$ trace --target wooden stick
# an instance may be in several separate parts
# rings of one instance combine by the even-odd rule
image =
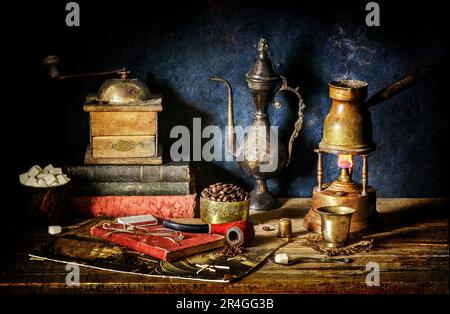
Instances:
[[[374,95],[366,102],[368,108],[375,106],[381,102],[389,99],[393,96],[406,88],[411,86],[420,81],[423,80],[431,75],[434,69],[434,66],[425,66],[427,67],[422,67],[414,71],[408,75],[391,85],[385,88]]]
[[[368,155],[362,155],[362,172],[362,195],[367,195],[368,177],[367,175],[368,173],[367,161]]]
[[[317,175],[317,179],[318,183],[317,187],[317,191],[320,192],[322,191],[323,172],[322,159],[322,152],[320,151],[316,151],[318,155]]]

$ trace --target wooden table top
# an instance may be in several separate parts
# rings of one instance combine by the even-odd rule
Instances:
[[[7,244],[0,260],[0,293],[80,293],[84,294],[105,293],[145,294],[150,293],[231,293],[235,294],[266,293],[448,293],[449,257],[448,228],[448,199],[378,199],[377,208],[385,224],[385,231],[371,236],[375,241],[371,252],[352,255],[353,264],[326,264],[314,262],[302,263],[291,266],[280,266],[268,260],[251,274],[234,283],[215,283],[176,279],[154,278],[81,268],[79,286],[68,287],[65,282],[67,272],[64,264],[29,261],[27,254],[47,237],[45,230],[37,230],[24,226],[16,225],[11,230],[7,229]],[[276,227],[279,219],[283,217],[291,218],[295,236],[277,252],[286,252],[293,256],[301,256],[311,249],[304,246],[302,239],[309,234],[302,226],[303,218],[310,206],[310,199],[284,199],[282,208],[273,211],[251,213],[251,219],[257,227],[261,222]],[[370,262],[376,262],[380,268],[380,286],[370,286],[366,285],[366,265]]]

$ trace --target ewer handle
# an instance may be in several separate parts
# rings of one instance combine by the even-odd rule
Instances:
[[[299,101],[298,118],[295,123],[293,132],[289,140],[288,149],[288,157],[286,167],[289,165],[294,141],[298,136],[302,127],[304,115],[303,111],[306,107],[302,96],[299,91],[299,87],[293,88],[288,86],[286,78],[282,76],[280,76],[282,80],[282,85],[278,91],[288,91],[293,92],[297,96]],[[281,108],[281,102],[278,100],[274,100],[273,105],[277,108]]]

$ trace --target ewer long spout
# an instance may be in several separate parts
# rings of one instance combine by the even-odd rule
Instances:
[[[235,156],[236,148],[236,136],[234,130],[233,104],[233,99],[232,90],[231,86],[227,80],[217,77],[210,77],[207,79],[214,81],[220,82],[226,86],[228,93],[228,101],[227,124],[227,143],[226,148],[228,152],[234,156]]]

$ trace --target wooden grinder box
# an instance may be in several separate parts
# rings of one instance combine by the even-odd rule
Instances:
[[[162,164],[161,149],[158,145],[158,112],[162,111],[162,97],[159,95],[155,95],[152,99],[135,104],[127,105],[113,105],[100,103],[94,98],[88,97],[84,106],[84,111],[89,112],[90,118],[90,144],[87,149],[85,157],[85,164]]]

